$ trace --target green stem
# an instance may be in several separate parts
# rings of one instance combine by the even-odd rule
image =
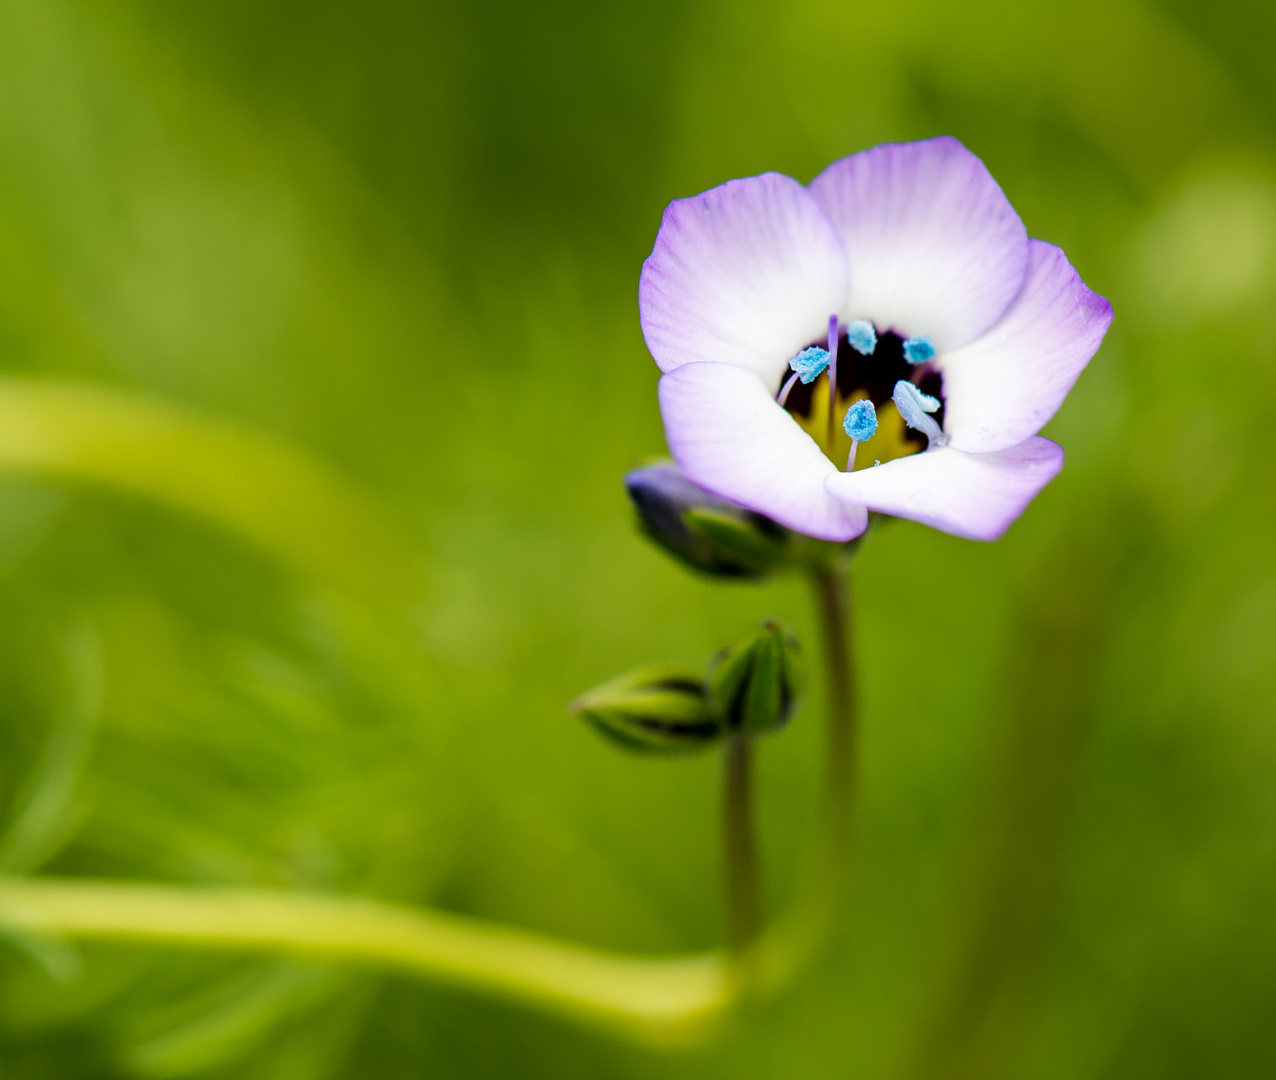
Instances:
[[[702,1037],[733,998],[727,964],[719,953],[647,958],[608,953],[485,921],[359,898],[269,890],[142,885],[98,881],[0,878],[0,925],[38,939],[111,940],[270,952],[318,960],[367,962],[448,983],[476,988],[615,1031],[648,1043],[678,1043]]]
[[[786,917],[767,931],[759,946],[758,981],[761,992],[776,993],[812,960],[833,929],[842,900],[855,786],[858,713],[854,685],[849,587],[841,569],[824,562],[812,570],[812,586],[821,628],[826,680],[826,705],[824,773],[816,848],[809,878]]]
[[[740,727],[729,735],[724,748],[724,854],[728,924],[728,945],[734,957],[739,960],[757,936],[759,924],[756,851],[754,837],[752,797],[752,747],[748,731]]]
[[[825,849],[821,860],[830,879],[829,894],[834,898],[840,893],[848,843],[857,766],[858,710],[854,687],[854,665],[850,617],[850,588],[845,576],[838,568],[826,565],[815,571],[813,584],[822,627],[827,683],[826,744],[822,843]]]

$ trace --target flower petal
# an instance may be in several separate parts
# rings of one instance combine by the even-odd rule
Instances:
[[[998,323],[978,340],[938,358],[945,398],[945,430],[954,449],[982,453],[1009,448],[1037,432],[1054,415],[1081,372],[1100,345],[1113,317],[1110,303],[1086,287],[1059,247],[1032,239],[1028,275],[1023,290]]]
[[[989,454],[969,454],[947,447],[917,454],[851,473],[834,473],[826,479],[826,487],[834,497],[891,515],[911,519],[964,538],[990,541],[1000,537],[1044,486],[1059,472],[1063,463],[1063,449],[1045,438],[1033,437],[1012,448]]]
[[[832,163],[811,183],[810,191],[825,210],[846,243],[853,283],[846,318],[865,317],[906,337],[929,335],[940,351],[957,348],[975,339],[997,321],[1021,288],[1029,259],[1025,226],[981,161],[952,137],[943,137],[919,142],[882,145]]]
[[[845,250],[835,230],[808,191],[788,176],[769,174],[729,182],[694,197],[673,201],[665,211],[652,253],[644,263],[639,288],[641,324],[647,345],[660,368],[667,373],[689,362],[724,361],[755,371],[768,384],[777,383],[790,357],[826,334],[828,318],[845,306],[849,280]]]
[[[829,496],[824,480],[838,471],[790,415],[777,405],[766,386],[756,374],[735,365],[705,362],[687,364],[660,378],[659,399],[670,451],[689,479],[711,492],[805,534],[827,540],[844,541],[859,535],[867,526],[867,512],[863,506],[849,506]]]

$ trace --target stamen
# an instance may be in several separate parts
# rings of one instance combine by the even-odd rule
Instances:
[[[830,355],[828,351],[818,346],[808,346],[789,361],[789,365],[800,378],[803,384],[809,384],[823,372],[830,362]]]
[[[927,436],[929,449],[947,444],[947,437],[928,413],[936,412],[940,406],[940,400],[920,392],[913,383],[905,380],[898,380],[894,386],[893,400],[905,423],[909,427]]]
[[[936,353],[932,339],[927,334],[906,339],[903,344],[904,357],[912,364],[919,364],[924,363],[932,359]]]
[[[844,431],[853,441],[866,441],[874,435],[878,426],[877,414],[870,400],[864,399],[852,404],[846,414],[843,424]]]
[[[919,406],[928,414],[932,414],[938,411],[942,404],[939,399],[924,393],[910,379],[910,385],[914,388],[912,394]]]
[[[846,471],[853,472],[858,443],[872,438],[879,426],[875,410],[870,400],[861,400],[853,403],[848,410],[843,422],[843,429],[851,439],[851,444]]]
[[[875,350],[877,343],[877,337],[875,329],[872,323],[866,319],[853,319],[848,325],[847,332],[848,343],[861,355],[871,355]]]

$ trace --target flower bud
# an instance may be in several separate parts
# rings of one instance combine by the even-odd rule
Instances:
[[[798,640],[791,630],[775,620],[767,620],[755,634],[718,654],[711,665],[708,680],[711,695],[727,726],[734,729],[743,727],[756,734],[777,731],[785,725],[793,714],[805,685],[805,669]]]
[[[646,535],[668,552],[692,568],[717,576],[738,577],[759,577],[780,566],[788,558],[789,533],[773,521],[710,494],[691,482],[673,462],[663,462],[633,470],[625,475],[625,484]]]
[[[631,672],[583,694],[568,706],[569,711],[581,716],[606,736],[630,750],[665,755],[691,753],[707,748],[723,734],[723,725],[708,696],[707,690],[700,675],[682,668],[666,666],[648,666]]]

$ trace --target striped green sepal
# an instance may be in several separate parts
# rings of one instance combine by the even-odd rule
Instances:
[[[647,666],[623,675],[583,694],[569,705],[569,711],[582,717],[604,735],[628,749],[644,753],[670,755],[691,753],[706,749],[723,735],[723,726],[712,704],[700,673],[683,668],[668,666]]]
[[[708,680],[712,701],[730,729],[743,728],[758,734],[780,730],[794,714],[805,685],[805,667],[799,642],[791,630],[778,620],[767,620],[756,633],[718,654],[711,665]]]

